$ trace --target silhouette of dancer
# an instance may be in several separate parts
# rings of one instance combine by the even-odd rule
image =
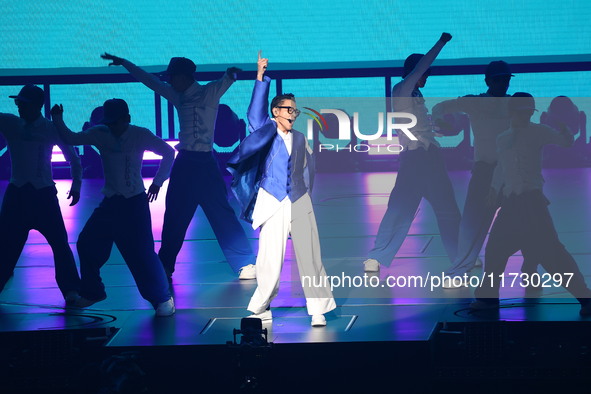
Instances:
[[[444,247],[451,261],[455,259],[457,249],[460,215],[451,183],[441,153],[439,144],[436,140],[422,93],[419,89],[424,87],[430,72],[430,66],[445,45],[452,38],[450,34],[444,32],[438,41],[425,55],[415,54],[408,56],[404,63],[403,80],[394,86],[392,92],[392,107],[397,112],[407,112],[416,116],[417,124],[410,130],[415,137],[414,141],[403,133],[399,133],[399,140],[404,149],[400,154],[400,165],[395,185],[390,195],[386,212],[381,222],[375,242],[364,264],[365,272],[378,272],[381,264],[389,266],[407,235],[422,197],[431,204],[435,213]]]
[[[471,309],[491,309],[499,307],[499,289],[502,283],[502,277],[509,257],[520,249],[526,259],[540,263],[548,273],[552,274],[553,281],[562,283],[566,289],[578,299],[581,305],[580,314],[586,316],[591,314],[591,293],[575,261],[558,238],[553,222],[547,207],[549,203],[542,191],[544,181],[541,171],[541,158],[543,145],[556,144],[562,146],[572,146],[574,139],[568,128],[564,127],[558,132],[548,126],[532,123],[531,118],[535,110],[535,100],[529,93],[518,92],[514,94],[509,102],[510,128],[497,137],[498,163],[494,173],[489,203],[493,203],[500,192],[504,198],[492,228],[485,250],[485,272],[482,285],[475,289],[476,300],[471,304]],[[508,280],[504,283],[509,286],[512,282]],[[535,279],[521,277],[530,281]]]
[[[228,201],[226,187],[212,152],[215,121],[220,98],[235,81],[235,74],[241,70],[230,66],[222,78],[204,85],[199,84],[194,77],[196,66],[190,59],[179,57],[172,57],[166,71],[170,78],[170,84],[162,81],[125,59],[105,53],[102,58],[111,61],[110,65],[122,65],[139,81],[171,102],[178,111],[180,128],[179,143],[176,147],[179,152],[174,164],[166,198],[166,208],[162,233],[162,243],[159,254],[170,281],[175,268],[177,256],[182,246],[187,229],[198,206],[201,205],[210,223],[226,259],[234,271],[239,274],[240,279],[255,279],[254,255],[245,233]]]
[[[36,229],[45,237],[53,252],[54,258],[56,281],[68,305],[76,301],[80,284],[80,280],[71,248],[68,243],[68,236],[57,198],[57,192],[52,176],[51,158],[53,146],[57,144],[70,164],[73,182],[67,199],[72,199],[70,206],[77,204],[80,198],[82,171],[80,159],[73,148],[63,143],[51,121],[42,117],[41,112],[45,99],[44,91],[39,87],[26,84],[14,98],[18,109],[19,116],[4,113],[0,114],[0,131],[6,139],[12,162],[10,182],[6,190],[0,212],[0,249],[2,256],[0,260],[0,292],[12,275],[31,229]]]
[[[154,251],[154,243],[151,225],[151,218],[148,203],[156,199],[163,183],[169,176],[174,158],[174,150],[161,139],[147,129],[130,124],[131,118],[127,103],[121,99],[110,99],[103,104],[104,117],[99,125],[90,128],[83,132],[75,133],[69,130],[63,121],[63,107],[57,105],[52,108],[52,118],[64,142],[74,145],[93,145],[99,149],[103,166],[105,182],[102,192],[105,197],[88,220],[78,238],[77,247],[80,260],[81,280],[80,296],[75,305],[79,307],[88,307],[106,298],[105,288],[100,275],[100,270],[109,258],[113,243],[116,244],[132,274],[142,297],[150,302],[155,309],[157,316],[168,316],[175,313],[174,301],[170,294],[168,282],[161,262]],[[163,157],[153,181],[146,195],[141,172],[143,154],[147,149]]]

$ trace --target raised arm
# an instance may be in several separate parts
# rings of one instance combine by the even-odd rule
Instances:
[[[209,82],[206,86],[207,90],[207,94],[213,96],[212,99],[217,102],[232,85],[236,81],[237,73],[241,72],[242,70],[236,67],[229,67],[223,77],[217,80]]]
[[[436,43],[419,61],[411,72],[404,78],[403,82],[398,84],[397,87],[398,91],[393,93],[393,97],[410,97],[418,81],[429,68],[447,42],[451,40],[452,36],[448,33],[442,33],[441,37]]]
[[[258,54],[257,71],[257,77],[253,91],[247,114],[249,125],[249,131],[254,131],[262,127],[269,122],[271,122],[268,111],[269,100],[268,98],[271,79],[264,75],[268,65],[268,58],[261,58],[261,50]]]
[[[99,143],[96,134],[91,132],[94,129],[92,128],[84,132],[72,132],[63,121],[63,105],[57,104],[52,107],[51,112],[52,120],[61,140],[67,145],[98,145]]]
[[[174,106],[180,104],[180,94],[173,89],[172,86],[162,81],[154,75],[147,72],[126,59],[112,55],[108,53],[104,53],[100,58],[110,61],[109,66],[113,65],[116,66],[121,66],[125,67],[127,71],[139,81],[149,88],[173,103]]]

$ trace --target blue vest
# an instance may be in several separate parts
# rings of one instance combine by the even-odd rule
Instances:
[[[304,169],[306,152],[304,135],[296,131],[292,131],[293,144],[291,157],[288,153],[282,137],[278,134],[274,137],[273,142],[264,162],[260,186],[272,195],[280,202],[288,195],[291,202],[297,201],[300,197],[306,193],[307,189],[304,179]]]

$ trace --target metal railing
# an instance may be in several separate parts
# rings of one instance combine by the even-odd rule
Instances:
[[[314,63],[274,63],[273,68],[266,73],[275,81],[277,92],[282,92],[283,81],[287,79],[350,78],[379,77],[384,78],[384,96],[389,98],[392,87],[392,78],[402,76],[403,60],[381,61],[332,62]],[[49,116],[51,105],[51,85],[93,84],[100,83],[127,83],[138,82],[123,67],[104,67],[24,69],[0,69],[0,86],[15,86],[29,84],[43,85],[46,94],[44,108],[45,116]],[[591,54],[575,55],[525,56],[503,57],[510,65],[513,73],[548,73],[572,71],[591,71]],[[433,65],[431,75],[470,75],[483,74],[488,63],[500,57],[487,58],[437,59]],[[168,114],[167,135],[163,135],[161,96],[154,94],[155,132],[159,137],[175,136],[174,109],[171,103],[167,103]],[[230,64],[211,64],[209,65],[199,65],[195,78],[200,81],[208,81],[220,78]],[[256,78],[256,69],[254,63],[246,64],[231,64],[245,70],[237,76],[239,80],[251,80]],[[146,71],[162,77],[167,65],[142,66]]]

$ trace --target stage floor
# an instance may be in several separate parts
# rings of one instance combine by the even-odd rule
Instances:
[[[173,284],[177,313],[171,318],[155,318],[151,305],[140,297],[130,273],[116,248],[101,272],[109,298],[88,309],[65,309],[63,300],[54,280],[52,253],[44,238],[35,231],[31,232],[13,277],[0,295],[0,332],[116,327],[118,331],[108,343],[109,347],[196,345],[224,344],[232,338],[232,328],[240,328],[240,319],[250,314],[245,308],[256,286],[255,280],[239,281],[226,262],[203,212],[198,208],[179,256]],[[439,275],[450,265],[440,240],[434,215],[429,205],[423,201],[402,249],[391,266],[383,269],[373,280],[377,287],[347,286],[334,289],[338,308],[327,315],[328,326],[321,328],[311,328],[290,244],[283,270],[280,293],[272,305],[274,316],[268,340],[278,343],[358,342],[383,341],[427,341],[440,322],[523,321],[580,321],[578,303],[561,288],[546,289],[538,299],[525,298],[524,290],[517,287],[501,294],[505,298],[500,311],[471,313],[467,308],[472,296],[472,289],[428,289],[415,287],[393,288],[386,285],[388,277]],[[363,263],[371,247],[396,177],[396,173],[361,173],[331,174],[317,174],[313,199],[321,241],[323,258],[328,274],[340,277],[363,278]],[[591,204],[591,169],[545,169],[545,193],[551,202],[550,209],[561,240],[576,260],[591,285]],[[101,199],[102,180],[84,180],[80,204],[69,208],[66,198],[70,183],[64,180],[57,180],[58,195],[73,251],[77,258],[75,241],[85,222]],[[156,251],[160,246],[160,236],[164,209],[165,185],[157,201],[151,205]],[[453,171],[451,175],[459,206],[463,206],[469,175],[468,171]],[[519,272],[522,258],[518,254],[510,259],[508,271]],[[243,223],[253,248],[257,249],[258,233]],[[2,180],[0,187],[2,196],[8,182]],[[471,274],[478,276],[483,270],[477,267]]]

